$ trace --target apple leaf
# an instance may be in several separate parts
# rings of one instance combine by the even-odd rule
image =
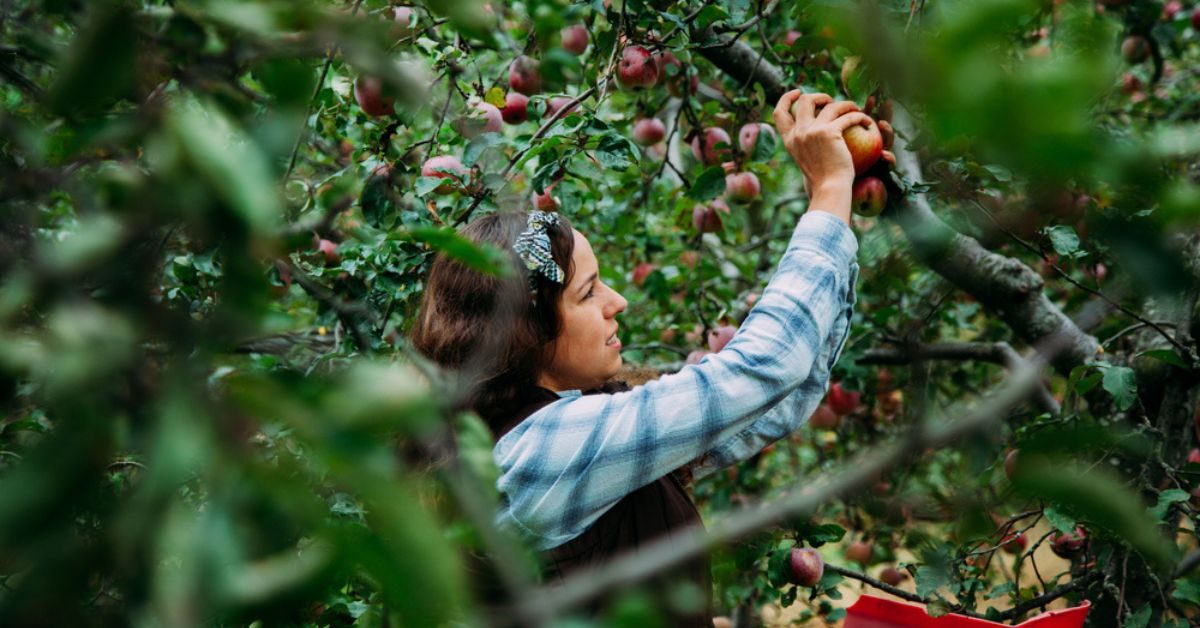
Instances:
[[[777,139],[774,133],[764,131],[760,131],[756,140],[752,159],[756,161],[767,161],[773,156],[777,148]]]
[[[688,192],[688,196],[698,201],[703,201],[715,198],[725,191],[725,173],[723,168],[719,166],[712,166],[703,171],[694,182]]]
[[[1044,509],[1044,514],[1047,520],[1054,528],[1063,533],[1069,533],[1073,531],[1077,525],[1075,519],[1063,513],[1059,510],[1051,506]]]
[[[1057,253],[1061,256],[1069,258],[1081,258],[1087,255],[1088,252],[1080,249],[1080,239],[1073,227],[1062,225],[1058,225],[1049,227],[1045,230],[1046,234],[1050,239],[1053,247]]]
[[[1099,469],[1086,470],[1066,464],[1038,457],[1022,459],[1013,478],[1014,487],[1029,497],[1044,500],[1080,519],[1084,519],[1124,539],[1150,563],[1158,567],[1164,567],[1173,563],[1177,552],[1174,546],[1157,532],[1158,520],[1150,517],[1140,496],[1131,491],[1118,479]]]
[[[502,276],[505,271],[505,267],[502,253],[493,246],[478,246],[456,233],[452,228],[420,227],[409,231],[407,235],[414,240],[424,242],[473,269],[492,275]]]
[[[1179,580],[1175,582],[1172,597],[1187,604],[1195,606],[1200,606],[1200,580],[1188,578]]]
[[[1188,368],[1188,365],[1179,357],[1177,353],[1172,350],[1166,349],[1161,349],[1157,350],[1143,351],[1142,355],[1182,368]]]
[[[1163,520],[1168,510],[1172,504],[1186,501],[1191,497],[1188,493],[1179,489],[1169,489],[1161,492],[1156,505],[1147,510],[1150,516],[1159,521]]]
[[[1152,615],[1153,609],[1150,605],[1146,605],[1137,611],[1128,614],[1123,624],[1125,628],[1146,628],[1149,624]]]
[[[950,580],[948,573],[944,570],[935,566],[922,566],[917,569],[915,578],[917,594],[924,598],[929,598],[939,589],[949,584]]]
[[[1129,409],[1136,399],[1137,387],[1134,370],[1128,367],[1103,365],[1099,367],[1103,373],[1102,384],[1105,390],[1111,394],[1116,402],[1118,409],[1123,411]]]

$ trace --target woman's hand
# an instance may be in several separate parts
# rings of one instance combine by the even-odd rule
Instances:
[[[829,95],[820,93],[803,94],[796,89],[781,96],[774,111],[774,122],[785,147],[804,174],[812,190],[830,187],[851,189],[855,174],[852,159],[843,137],[844,130],[856,125],[869,126],[870,118],[852,101],[834,101]]]

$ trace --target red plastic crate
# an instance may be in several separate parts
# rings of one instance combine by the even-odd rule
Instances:
[[[935,618],[928,615],[923,605],[876,597],[864,594],[855,604],[848,608],[844,628],[1013,628],[1005,624],[955,614],[949,614]],[[1082,628],[1090,606],[1085,600],[1081,606],[1051,611],[1039,615],[1017,625],[1020,628]]]

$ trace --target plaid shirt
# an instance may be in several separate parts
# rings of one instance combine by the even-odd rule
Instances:
[[[492,454],[501,472],[497,485],[502,500],[496,524],[515,530],[543,551],[576,538],[623,497],[698,458],[698,477],[744,459],[802,426],[819,404],[827,388],[830,371],[846,341],[855,297],[857,240],[847,224],[827,212],[808,212],[800,219],[781,262],[763,294],[725,349],[673,374],[620,393],[583,395],[578,391],[559,392],[562,399],[539,409],[498,440]]]

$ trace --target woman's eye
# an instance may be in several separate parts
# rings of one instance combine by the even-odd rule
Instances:
[[[593,297],[594,295],[594,287],[589,289],[585,296],[585,299],[589,299]]]

